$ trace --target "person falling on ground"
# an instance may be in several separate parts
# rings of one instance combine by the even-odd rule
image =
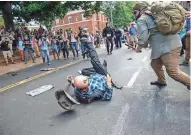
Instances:
[[[110,76],[107,72],[107,63],[108,62],[104,61],[103,66],[100,62],[97,53],[93,47],[91,43],[86,43],[85,45],[88,50],[91,60],[92,66],[94,67],[84,69],[78,73],[83,74],[78,76],[77,75],[74,79],[70,76],[69,78],[68,76],[68,81],[71,83],[74,88],[74,91],[76,99],[82,103],[90,103],[96,99],[99,99],[107,101],[111,100],[113,91],[112,84],[112,80]],[[62,107],[66,109],[71,107],[66,107],[67,105],[67,101],[65,101],[59,102],[59,99],[63,97],[64,95],[64,91],[60,90],[62,91],[57,91],[55,94],[57,100],[58,100],[59,104],[60,104],[64,105]],[[68,99],[66,98],[65,98],[66,100]]]

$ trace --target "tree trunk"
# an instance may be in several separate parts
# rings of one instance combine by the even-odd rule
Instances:
[[[9,1],[7,1],[3,3],[2,11],[3,15],[3,17],[6,29],[7,30],[11,28],[14,29],[13,18],[12,11],[11,2]]]

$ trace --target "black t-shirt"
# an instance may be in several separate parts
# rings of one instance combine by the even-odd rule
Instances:
[[[8,45],[9,45],[9,41],[3,41],[1,44],[1,50],[4,51],[9,51],[10,49]]]
[[[24,46],[25,44],[25,47],[31,47],[32,46],[30,38],[26,39],[28,40],[24,39],[23,42]]]
[[[115,36],[118,37],[120,37],[122,34],[120,30],[116,30],[115,32]]]

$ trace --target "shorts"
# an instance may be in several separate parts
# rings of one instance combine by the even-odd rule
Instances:
[[[77,46],[76,42],[71,42],[70,45],[73,50],[77,50]]]
[[[57,52],[58,51],[58,47],[56,45],[52,45],[52,47],[51,48],[53,53]]]
[[[133,42],[138,43],[138,39],[136,35],[131,35],[130,37],[130,41]]]
[[[7,59],[7,57],[12,58],[12,54],[11,51],[2,51],[4,59]]]

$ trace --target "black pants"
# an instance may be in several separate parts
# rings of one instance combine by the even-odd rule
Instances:
[[[78,50],[76,49],[72,49],[73,57],[75,57],[73,58],[78,57]],[[76,52],[76,53],[75,54],[75,52]],[[77,55],[77,56],[76,57],[76,55]]]
[[[61,50],[63,54],[64,59],[65,58],[68,58],[69,56],[69,52],[67,48],[62,48],[64,49],[59,50],[59,55]]]
[[[113,42],[112,38],[106,38],[106,43],[108,55],[110,53],[112,53],[113,49]],[[111,44],[111,49],[110,47]]]
[[[181,41],[182,41],[182,48],[180,54],[181,57],[184,53],[184,51],[186,47],[185,46],[185,41],[186,37],[187,36],[183,37]]]
[[[119,46],[121,49],[122,45],[121,42],[121,38],[120,37],[116,37],[116,45],[117,49]]]
[[[91,59],[91,63],[93,67],[93,68],[84,69],[82,72],[83,75],[83,73],[86,74],[88,77],[91,73],[95,73],[95,72],[99,74],[107,76],[105,75],[107,75],[107,71],[106,67],[103,66],[100,61],[98,57],[98,55],[92,44],[93,43],[86,43],[88,44],[84,44],[84,45],[87,49],[89,56]]]

